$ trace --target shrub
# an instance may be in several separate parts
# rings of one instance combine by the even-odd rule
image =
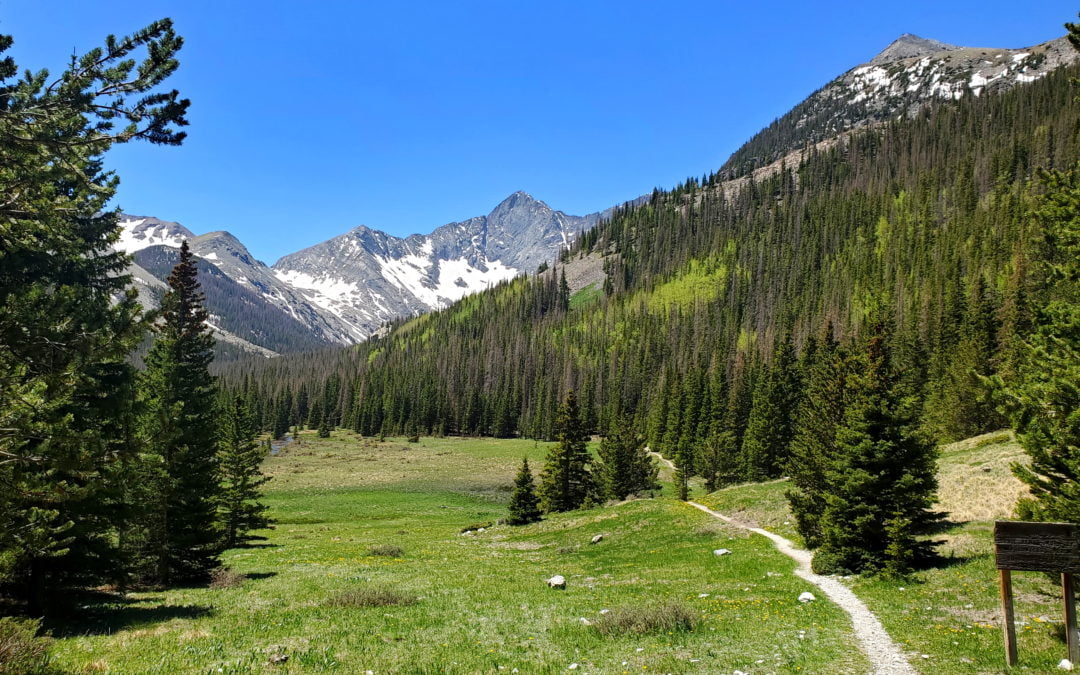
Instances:
[[[399,546],[395,545],[379,545],[371,548],[368,554],[373,556],[396,557],[401,557],[404,553],[403,549]]]
[[[236,572],[229,568],[225,567],[220,567],[211,571],[210,576],[209,588],[216,590],[237,587],[241,585],[246,578],[246,575]]]
[[[418,599],[415,594],[384,588],[363,588],[343,592],[328,600],[327,605],[333,607],[355,608],[403,605],[411,605],[416,603]]]
[[[48,650],[51,642],[50,638],[37,636],[40,620],[17,619],[12,617],[0,617],[0,675],[19,675],[48,672]]]
[[[665,603],[656,605],[642,607],[628,606],[614,609],[600,617],[594,624],[596,629],[603,635],[662,633],[693,631],[697,618],[694,612],[681,603]]]

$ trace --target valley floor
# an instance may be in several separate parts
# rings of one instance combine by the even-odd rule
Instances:
[[[278,524],[264,543],[226,553],[225,563],[248,578],[222,589],[195,588],[89,599],[67,623],[54,627],[56,665],[67,671],[130,673],[371,672],[375,673],[576,672],[595,673],[865,673],[872,669],[855,640],[847,614],[824,598],[800,604],[798,594],[818,589],[794,575],[796,565],[768,542],[666,496],[550,517],[540,524],[518,528],[491,524],[505,516],[509,485],[523,455],[538,469],[548,445],[520,440],[424,439],[418,444],[362,439],[340,430],[329,440],[307,435],[267,460],[266,470],[274,476],[267,498]],[[858,580],[851,583],[921,672],[996,672],[1004,669],[987,521],[954,525],[944,536],[950,563],[906,584]],[[1056,664],[1064,649],[1054,633],[1058,602],[1052,596],[1053,586],[1037,575],[1018,575],[1021,664],[1041,671]],[[732,488],[697,498],[711,507],[791,536],[780,483]],[[697,619],[694,629],[644,633],[600,631],[604,610],[638,609],[658,613],[676,602]],[[1016,451],[1006,440],[946,453],[942,474],[968,466],[989,476]],[[567,578],[566,591],[550,590],[544,580],[557,573]],[[404,603],[370,607],[370,597],[388,597]]]

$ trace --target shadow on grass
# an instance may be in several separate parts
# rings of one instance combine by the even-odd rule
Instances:
[[[195,619],[213,615],[213,607],[194,604],[185,605],[165,604],[163,596],[153,595],[134,598],[107,592],[85,592],[69,598],[69,605],[66,611],[57,612],[45,622],[45,627],[56,637],[108,634],[123,630],[134,629],[176,619]]]
[[[248,579],[254,580],[258,580],[270,578],[277,576],[278,572],[256,572],[254,573],[246,573],[244,576]]]

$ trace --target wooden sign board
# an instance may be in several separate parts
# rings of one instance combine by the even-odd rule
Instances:
[[[996,521],[994,535],[997,568],[1018,571],[1027,571],[1080,574],[1080,526],[1066,523],[1045,523],[1014,521]]]
[[[1080,637],[1075,610],[1074,574],[1080,573],[1080,526],[1068,523],[1046,523],[1015,521],[996,521],[995,526],[995,558],[1000,577],[1007,665],[1012,666],[1018,664],[1011,576],[1011,571],[1035,571],[1061,574],[1068,655],[1071,662],[1080,665]]]

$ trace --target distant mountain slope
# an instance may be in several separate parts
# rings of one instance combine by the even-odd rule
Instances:
[[[297,289],[311,302],[354,326],[366,337],[386,321],[447,306],[462,297],[535,270],[541,263],[548,262],[598,222],[599,214],[582,217],[572,216],[554,210],[524,192],[515,192],[486,215],[439,227],[430,234],[399,238],[362,226],[325,242],[282,258],[272,267],[278,279]]]
[[[206,307],[210,314],[210,323],[216,328],[243,341],[226,340],[242,348],[245,343],[253,346],[245,350],[264,356],[270,356],[284,352],[313,350],[327,345],[305,325],[278,307],[266,301],[263,295],[239,283],[205,258],[197,261],[198,278],[206,297]],[[138,250],[134,255],[136,264],[160,283],[159,291],[155,293],[154,306],[158,305],[166,287],[164,283],[179,260],[179,249],[163,245],[155,245]]]
[[[753,137],[730,158],[720,170],[725,178],[742,176],[806,145],[832,138],[847,130],[915,113],[930,102],[944,99],[955,100],[967,95],[979,96],[985,92],[1000,91],[1039,79],[1063,65],[1074,63],[1080,58],[1064,37],[1024,49],[978,48],[961,47],[905,34],[892,43],[866,64],[855,67],[826,85]]]
[[[121,219],[122,234],[116,248],[135,255],[137,264],[130,269],[145,305],[155,307],[163,289],[155,284],[166,278],[182,241],[188,241],[192,252],[208,264],[200,266],[200,276],[216,326],[257,347],[276,352],[304,351],[334,344],[350,344],[364,340],[387,321],[443,307],[465,296],[529,272],[554,258],[599,221],[602,213],[582,217],[567,215],[520,191],[501,202],[487,215],[439,227],[430,234],[400,238],[363,226],[327,241],[282,258],[272,269],[254,257],[239,240],[224,230],[197,236],[181,224],[151,217],[128,215]]]

